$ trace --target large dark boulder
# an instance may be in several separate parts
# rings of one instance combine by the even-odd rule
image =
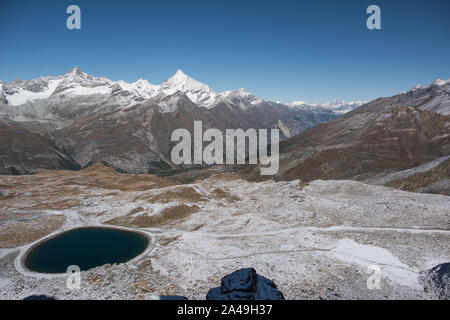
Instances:
[[[255,269],[251,268],[243,268],[232,273],[222,278],[221,285],[222,286],[210,289],[206,297],[207,300],[284,300],[284,296],[277,288],[274,282],[256,273]]]
[[[423,285],[425,291],[428,292],[435,298],[443,300],[450,300],[450,263],[446,263],[440,264],[428,270],[425,270],[420,273],[419,278],[420,283]]]

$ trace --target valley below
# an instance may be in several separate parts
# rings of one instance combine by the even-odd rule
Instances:
[[[419,272],[448,261],[450,256],[450,198],[444,195],[408,192],[385,186],[349,180],[277,181],[246,181],[233,172],[219,173],[186,184],[148,174],[122,174],[102,165],[95,165],[80,171],[43,171],[31,176],[0,176],[0,299],[22,299],[31,295],[45,295],[61,299],[154,299],[161,295],[182,295],[190,299],[204,299],[209,289],[218,286],[222,277],[240,268],[254,267],[259,274],[274,281],[286,299],[428,299],[433,297],[424,290],[419,280]],[[22,257],[30,247],[48,237],[73,228],[87,226],[110,226],[145,232],[152,238],[144,255],[127,263],[105,265],[81,272],[81,289],[69,290],[66,285],[68,275],[40,274],[26,270],[21,263]],[[368,289],[368,266],[380,267],[380,289]]]

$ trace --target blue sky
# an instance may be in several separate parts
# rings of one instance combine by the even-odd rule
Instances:
[[[192,77],[209,85],[218,92],[243,87],[264,99],[285,101],[302,100],[321,103],[336,98],[348,100],[359,99],[369,100],[381,96],[390,96],[413,87],[417,83],[427,84],[437,78],[450,78],[450,1],[363,0],[355,1],[298,1],[231,0],[185,1],[90,1],[0,0],[0,79],[10,81],[64,73],[77,64],[84,72],[117,80],[121,79],[131,82],[143,77],[153,83],[159,83],[180,69]],[[67,30],[66,25],[66,9],[72,3],[81,7],[82,30]],[[373,3],[381,7],[381,30],[367,30],[365,9]]]

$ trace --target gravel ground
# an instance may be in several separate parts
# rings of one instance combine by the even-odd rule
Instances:
[[[247,182],[232,174],[221,174],[189,185],[175,185],[155,177],[120,175],[98,167],[81,173],[61,172],[42,173],[30,178],[0,176],[0,183],[11,186],[6,197],[0,199],[0,238],[4,239],[0,248],[0,299],[22,299],[28,296],[43,294],[61,299],[151,299],[159,295],[182,295],[192,299],[204,299],[208,290],[219,285],[223,276],[243,267],[254,267],[259,274],[273,280],[287,299],[431,299],[418,282],[417,277],[420,271],[450,260],[450,220],[448,211],[450,200],[449,196],[412,193],[353,181],[315,181],[308,184],[297,182]],[[81,288],[72,290],[66,286],[67,275],[50,278],[25,270],[20,262],[29,247],[44,238],[75,227],[110,224],[147,232],[152,238],[150,249],[137,260],[125,264],[101,266],[81,273]],[[371,275],[368,271],[373,265],[380,268],[380,289],[368,289],[367,280]],[[19,232],[34,235],[39,230],[38,236],[8,239]],[[43,218],[52,228],[44,228]]]

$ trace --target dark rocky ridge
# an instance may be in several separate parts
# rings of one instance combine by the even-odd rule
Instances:
[[[65,150],[59,148],[55,143],[54,138],[47,127],[37,122],[21,123],[9,120],[0,120],[0,135],[3,139],[0,139],[0,174],[31,174],[39,170],[46,169],[67,169],[76,170],[80,167],[70,156]]]

